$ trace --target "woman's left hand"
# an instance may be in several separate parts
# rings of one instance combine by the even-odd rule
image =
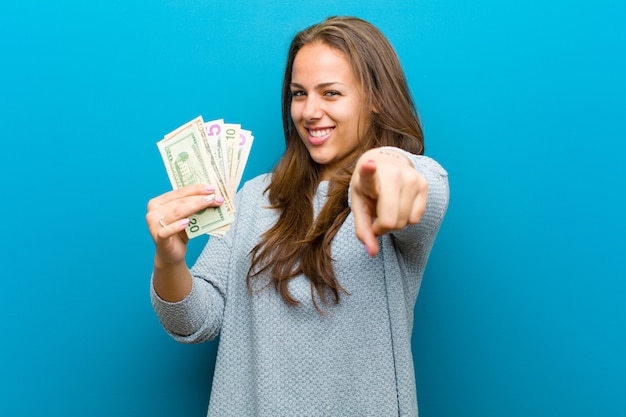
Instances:
[[[377,236],[383,235],[391,231],[401,229],[410,224],[415,224],[420,221],[425,211],[428,195],[428,182],[413,166],[409,159],[400,152],[385,148],[374,148],[364,153],[357,162],[351,181],[351,206],[354,217],[356,236],[364,244],[369,256],[375,256],[379,250]]]

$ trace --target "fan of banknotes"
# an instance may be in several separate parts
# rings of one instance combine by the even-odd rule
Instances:
[[[223,119],[204,122],[201,115],[165,136],[157,145],[164,162],[170,181],[174,189],[189,185],[204,183],[215,186],[217,194],[222,196],[225,201],[220,207],[208,208],[190,217],[190,222],[186,230],[189,239],[205,234],[221,237],[225,234],[233,220],[235,194],[241,181],[254,138],[251,132],[242,128],[239,124],[224,123]]]

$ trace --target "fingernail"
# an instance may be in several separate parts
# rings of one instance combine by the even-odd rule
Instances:
[[[190,220],[191,219],[185,218],[180,221],[180,225],[183,226],[185,226],[189,224]]]
[[[216,198],[214,194],[207,196],[203,199],[205,203],[206,202],[211,202],[215,200]]]
[[[369,256],[370,256],[371,258],[372,254],[370,250],[366,245],[365,248],[365,249]]]
[[[215,198],[215,202],[217,203],[221,203],[220,204],[224,202],[224,198],[220,196],[219,196]]]
[[[210,185],[208,185],[207,184],[206,189],[209,192],[213,192],[215,191],[215,187]]]

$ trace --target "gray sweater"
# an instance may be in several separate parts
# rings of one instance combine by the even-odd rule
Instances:
[[[417,398],[411,344],[414,306],[426,263],[448,203],[449,190],[446,171],[431,158],[407,154],[429,183],[429,194],[426,212],[420,223],[380,237],[381,251],[372,259],[355,236],[353,216],[349,215],[331,244],[336,276],[348,294],[342,294],[339,304],[323,305],[325,315],[320,315],[313,307],[309,282],[305,276],[295,277],[289,284],[290,293],[302,303],[295,307],[287,305],[271,286],[251,294],[245,284],[250,262],[249,253],[260,237],[277,219],[277,212],[266,208],[269,204],[263,192],[269,181],[269,175],[260,176],[246,183],[236,197],[236,218],[225,238],[211,238],[192,269],[194,279],[191,293],[182,302],[170,303],[158,298],[152,285],[151,295],[153,306],[166,331],[176,340],[186,343],[204,342],[220,336],[208,416],[417,416]],[[314,198],[314,208],[316,215],[326,200],[327,182],[321,182]]]

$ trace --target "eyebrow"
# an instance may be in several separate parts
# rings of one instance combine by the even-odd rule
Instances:
[[[329,87],[336,84],[343,85],[342,83],[332,81],[334,82],[329,82],[321,83],[315,86],[314,89],[321,89]],[[298,83],[293,82],[289,84],[292,87],[303,89],[305,87]]]

